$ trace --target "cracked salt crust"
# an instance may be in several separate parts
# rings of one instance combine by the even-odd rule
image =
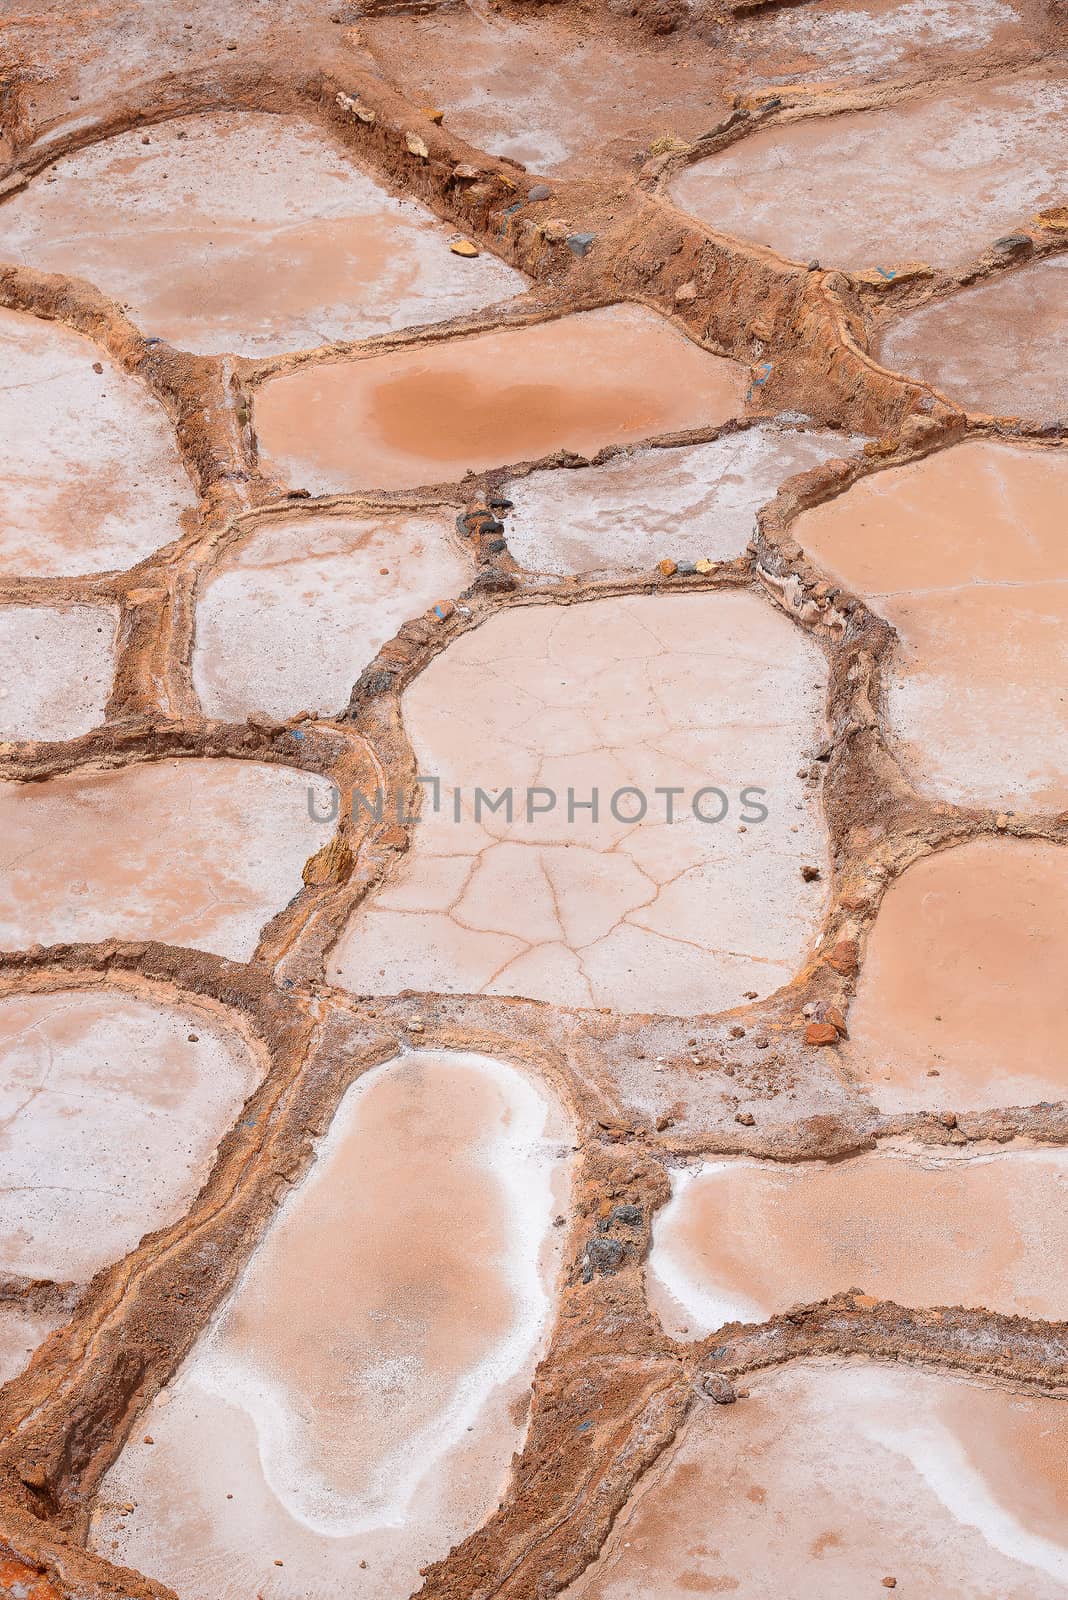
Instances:
[[[0,737],[14,739],[65,740],[101,724],[111,688],[117,610],[112,607],[73,606],[62,608],[19,606],[0,609]]]
[[[861,442],[857,437],[829,432],[789,432],[757,426],[699,445],[678,449],[644,449],[616,457],[596,467],[535,472],[506,486],[515,508],[506,520],[509,550],[522,567],[535,571],[562,574],[612,568],[650,569],[660,558],[728,560],[744,554],[758,508],[773,497],[784,480],[835,455],[852,454]]]
[[[1057,255],[918,308],[891,323],[876,342],[875,353],[884,366],[920,376],[967,410],[1002,416],[1017,415],[1039,422],[1068,418],[1068,258]]]
[[[897,629],[901,639],[886,675],[889,727],[924,791],[964,804],[1050,809],[1068,804],[1068,560],[1064,537],[1064,508],[1068,487],[1068,454],[972,440],[905,466],[867,476],[839,497],[803,513],[792,527],[797,539],[829,571],[867,599]]]
[[[169,760],[105,771],[77,770],[41,783],[0,783],[0,834],[5,842],[0,870],[0,948],[21,950],[35,943],[150,938],[249,960],[263,924],[301,889],[301,870],[306,860],[330,838],[333,828],[310,819],[307,793],[313,791],[317,815],[326,815],[329,788],[325,781],[286,767],[227,759]]]
[[[181,516],[196,504],[196,497],[181,461],[165,413],[135,380],[120,371],[96,344],[58,325],[26,314],[0,309],[0,435],[5,441],[0,463],[0,572],[5,576],[52,576],[126,569],[182,534]],[[6,229],[10,202],[3,207]]]
[[[643,1478],[617,1520],[600,1559],[566,1592],[568,1600],[689,1600],[694,1593],[731,1593],[747,1600],[774,1594],[841,1600],[883,1594],[882,1579],[890,1575],[903,1596],[967,1595],[970,1600],[1062,1600],[1068,1586],[1068,1409],[1062,1402],[900,1366],[807,1361],[746,1377],[751,1398],[726,1408],[705,1401],[672,1447]]]
[[[469,560],[451,541],[451,517],[399,512],[368,517],[273,518],[258,525],[236,551],[228,552],[202,589],[197,606],[194,682],[207,715],[241,721],[252,710],[285,719],[305,709],[329,713],[343,707],[361,670],[409,617],[466,589],[475,574]]]
[[[683,170],[669,185],[674,202],[720,231],[767,245],[792,259],[851,269],[888,268],[917,258],[945,266],[963,264],[1038,208],[1063,202],[1068,182],[1068,78],[1054,71],[972,84],[881,108],[772,126]]]
[[[962,1111],[1063,1101],[1068,1097],[1068,1073],[1064,1045],[1068,1024],[1064,975],[1068,953],[1068,850],[1046,841],[977,839],[915,862],[888,888],[871,934],[850,1017],[851,1043],[843,1047],[844,1059],[866,1093],[886,1112],[953,1109]]]
[[[264,467],[291,485],[326,494],[361,488],[399,489],[457,480],[469,472],[541,458],[563,448],[589,457],[605,446],[723,422],[744,412],[748,370],[739,363],[707,353],[646,307],[619,304],[539,323],[402,349],[361,361],[313,363],[266,382],[255,394],[255,425]]]
[[[368,1072],[346,1093],[308,1175],[284,1203],[227,1304],[175,1380],[146,1413],[153,1448],[132,1441],[108,1475],[94,1518],[93,1542],[156,1577],[190,1600],[243,1600],[263,1586],[275,1597],[400,1596],[419,1587],[419,1568],[483,1521],[497,1504],[513,1450],[520,1447],[532,1370],[549,1323],[560,1248],[551,1217],[567,1203],[573,1129],[549,1090],[504,1062],[461,1052],[407,1052]],[[128,1501],[138,1508],[132,1518],[115,1516]]]
[[[217,1143],[260,1078],[261,1068],[244,1040],[191,1007],[171,1008],[117,992],[64,992],[0,999],[0,1163],[5,1175],[0,1200],[0,1271],[59,1282],[83,1281],[134,1247],[144,1234],[179,1219],[207,1176]]]
[[[438,775],[445,787],[439,812],[425,804],[409,851],[382,888],[352,918],[328,966],[345,986],[362,994],[413,989],[524,995],[558,1004],[686,1014],[740,1003],[746,989],[768,994],[791,977],[817,927],[823,892],[801,883],[800,864],[826,860],[817,796],[799,776],[799,763],[823,738],[824,661],[814,643],[758,595],[719,592],[688,596],[626,597],[577,605],[513,609],[454,641],[405,692],[402,709],[420,773]],[[512,786],[519,797],[512,825],[501,814],[473,817],[473,787],[495,792]],[[617,821],[608,808],[614,791],[637,784],[650,802],[646,822]],[[719,823],[701,823],[689,810],[692,794],[711,784],[723,788],[729,811]],[[525,821],[525,789],[546,784],[560,796],[556,813]],[[762,788],[769,818],[745,824],[741,790]],[[598,820],[579,808],[567,821],[567,791],[586,801],[595,786],[601,795]],[[679,786],[679,820],[668,825],[656,786]],[[451,790],[466,794],[461,823],[453,822]],[[700,809],[716,817],[723,802],[709,797]]]
[[[264,113],[216,112],[131,131],[56,161],[51,183],[37,182],[5,203],[5,255],[45,269],[77,274],[125,304],[141,331],[195,352],[259,356],[449,319],[523,292],[526,277],[489,254],[466,262],[450,252],[448,231],[420,204],[391,196],[378,182],[352,165],[351,153],[323,130],[303,120]]]
[[[1056,1321],[1068,1317],[1068,1294],[1059,1265],[1068,1249],[1068,1153],[1060,1150],[1014,1151],[986,1155],[936,1154],[920,1149],[884,1149],[834,1164],[809,1163],[793,1168],[770,1162],[726,1160],[674,1172],[672,1202],[657,1215],[647,1274],[650,1304],[672,1336],[697,1338],[735,1320],[759,1322],[795,1306],[854,1288],[904,1306],[961,1305]]]

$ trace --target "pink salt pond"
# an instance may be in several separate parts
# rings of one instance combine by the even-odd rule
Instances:
[[[8,1298],[0,1302],[0,1383],[22,1371],[35,1347],[66,1318],[48,1307],[43,1286],[80,1284],[136,1246],[144,1234],[177,1221],[207,1177],[217,1144],[260,1079],[260,1063],[247,1042],[202,1008],[186,1002],[174,1007],[112,989],[44,993],[0,999],[0,1163],[5,1175],[0,1200],[0,1277],[6,1279]]]
[[[152,1404],[104,1485],[93,1517],[92,1543],[111,1559],[140,1568],[190,1600],[243,1600],[259,1591],[273,1599],[407,1596],[420,1586],[419,1569],[483,1522],[503,1494],[512,1453],[521,1445],[532,1370],[547,1331],[560,1253],[551,1218],[567,1202],[572,1129],[548,1092],[505,1062],[454,1052],[403,1054],[366,1074],[346,1094],[307,1178],[285,1199],[229,1301],[175,1379]]]
[[[5,376],[0,388],[0,432],[5,444],[0,460],[0,576],[63,576],[128,568],[182,534],[182,514],[196,506],[196,495],[184,468],[165,412],[139,383],[116,367],[101,348],[58,324],[0,308],[0,362]],[[4,204],[6,253],[10,201]]]
[[[213,951],[241,961],[252,957],[262,926],[300,890],[303,863],[330,838],[334,826],[311,820],[307,796],[312,790],[318,815],[327,815],[329,791],[325,781],[286,767],[225,759],[173,759],[104,771],[81,770],[40,783],[0,783],[0,834],[4,841],[0,875],[0,949],[107,938],[151,939]]]
[[[663,137],[692,139],[718,123],[729,111],[720,64],[707,48],[689,49],[679,35],[670,40],[630,39],[619,29],[589,29],[575,12],[559,18],[543,11],[533,23],[514,16],[440,7],[424,17],[376,15],[361,22],[360,33],[378,68],[415,103],[443,109],[447,127],[483,150],[524,163],[534,172],[591,175],[604,167],[625,168],[646,158],[650,144]]]
[[[62,740],[72,738],[102,723],[111,688],[117,611],[111,607],[71,606],[63,608],[40,606],[14,606],[0,609],[0,739]]]
[[[468,262],[450,252],[448,232],[422,205],[395,198],[353,164],[349,148],[326,130],[280,115],[222,112],[175,120],[122,134],[56,161],[48,181],[39,180],[4,204],[6,257],[87,279],[123,303],[142,332],[201,353],[237,352],[254,356],[367,336],[409,325],[445,320],[523,292],[525,277],[487,253]]]
[[[1068,851],[1049,842],[990,838],[973,841],[915,862],[888,888],[871,933],[850,1018],[851,1043],[843,1048],[843,1060],[881,1110],[980,1110],[1068,1100],[1064,1041],[1068,1027],[1068,1000],[1063,979],[1068,953]]]
[[[862,441],[835,433],[760,426],[727,434],[709,443],[674,449],[647,449],[624,453],[596,467],[537,471],[506,486],[515,507],[507,519],[508,548],[519,564],[531,570],[561,574],[611,568],[652,568],[660,558],[728,560],[744,554],[759,507],[773,498],[783,481],[835,455],[851,453]]]
[[[652,311],[632,305],[615,305],[538,324],[409,347],[355,362],[333,361],[307,365],[264,383],[255,396],[255,424],[263,466],[291,485],[326,494],[357,488],[397,489],[457,480],[470,471],[536,459],[561,449],[590,456],[605,446],[722,422],[744,410],[748,373],[739,363],[708,354]]]
[[[1053,808],[1068,805],[1068,562],[1063,535],[1068,453],[976,441],[955,446],[907,466],[869,475],[843,495],[803,513],[792,528],[797,539],[824,567],[894,624],[901,638],[887,672],[889,724],[903,760],[925,792],[958,802],[1012,808]]]
[[[814,932],[822,909],[822,890],[801,884],[800,865],[825,859],[817,793],[798,775],[803,754],[822,742],[823,658],[812,641],[760,596],[727,591],[686,596],[626,597],[571,606],[514,608],[455,640],[406,690],[402,708],[418,771],[441,781],[440,806],[428,791],[411,847],[376,894],[355,912],[329,963],[333,976],[361,994],[405,989],[521,995],[558,1004],[688,1014],[740,1003],[746,990],[768,993],[790,978]]]
[[[404,621],[465,589],[475,577],[471,559],[456,540],[452,516],[397,512],[366,516],[270,516],[259,522],[216,568],[198,597],[194,681],[207,715],[242,722],[252,709],[284,719],[306,709],[330,713],[344,706],[361,671]]]
[[[1004,1151],[989,1155],[934,1154],[918,1149],[879,1151],[834,1164],[810,1163],[795,1167],[740,1159],[718,1161],[674,1173],[672,1201],[657,1216],[648,1273],[650,1303],[668,1332],[678,1338],[703,1336],[732,1321],[758,1322],[792,1307],[854,1288],[906,1306],[966,1305],[1014,1315],[1061,1320],[1068,1317],[1068,1289],[1058,1266],[1068,1248],[1068,1155],[1058,1150]]]
[[[728,1594],[747,1600],[779,1595],[795,1600],[853,1600],[884,1595],[883,1578],[893,1577],[898,1595],[922,1597],[967,1596],[969,1600],[1063,1600],[1068,1583],[1068,1403],[908,1367],[811,1361],[745,1376],[750,1398],[727,1408],[699,1399],[687,1425],[644,1477],[617,1519],[600,1558],[566,1592],[567,1600],[692,1600],[692,1596]]]
[[[1063,202],[1068,180],[1068,77],[1054,67],[999,79],[988,79],[875,109],[809,118],[767,128],[684,169],[669,185],[674,203],[720,231],[762,244],[800,262],[817,257],[825,266],[892,271],[903,262],[918,259],[944,267],[964,265],[1040,208]]]
[[[144,1233],[178,1220],[207,1177],[216,1144],[260,1079],[261,1066],[249,1045],[201,1007],[167,1006],[116,990],[84,990],[11,997],[0,1001],[0,1152],[6,1183],[0,1199],[0,1272],[64,1283],[84,1281],[135,1246]]]
[[[1068,257],[1054,256],[913,310],[890,323],[874,346],[878,360],[886,367],[919,376],[969,411],[1041,421],[1068,419]]]

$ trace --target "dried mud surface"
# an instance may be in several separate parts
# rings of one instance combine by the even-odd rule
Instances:
[[[310,1404],[313,1452],[352,1411],[338,1252],[361,1282],[392,1281],[371,1239],[290,1236],[351,1113],[401,1059],[479,1056],[541,1087],[559,1110],[570,1181],[551,1235],[541,1342],[501,1408],[478,1396],[494,1485],[416,1529],[388,1587],[321,1567],[312,1542],[274,1551],[269,1498],[228,1523],[223,1482],[210,1478],[214,1595],[374,1594],[377,1600],[548,1600],[552,1596],[877,1592],[886,1578],[992,1596],[1065,1594],[1063,1452],[1068,1336],[1056,1292],[1001,1270],[1068,1138],[1063,1059],[1063,801],[1056,788],[927,790],[892,725],[889,694],[904,643],[874,570],[807,550],[800,523],[965,450],[1008,448],[1058,473],[1068,431],[1046,346],[1014,349],[1025,272],[1057,285],[1068,233],[1062,118],[1035,119],[1064,95],[1066,15],[1058,3],[945,4],[920,18],[914,5],[606,4],[448,9],[431,1],[341,7],[41,3],[0,17],[0,337],[12,378],[0,387],[0,599],[15,652],[47,612],[51,632],[0,730],[0,1007],[201,1017],[256,1069],[206,1111],[188,1084],[196,1137],[158,1198],[74,1266],[20,1257],[0,1283],[0,1591],[28,1600],[166,1600],[194,1593],[174,1527],[198,1444],[175,1405],[171,1454],[150,1430],[230,1341],[243,1360],[255,1343],[243,1293],[266,1305],[319,1273],[327,1338],[309,1301],[287,1336],[260,1319],[259,1350]],[[714,996],[665,963],[655,1011],[626,994],[563,993],[552,971],[518,994],[364,966],[354,933],[411,880],[422,910],[452,904],[420,853],[432,820],[407,710],[437,686],[510,716],[486,643],[536,633],[547,616],[581,641],[607,611],[640,619],[643,608],[758,613],[757,635],[793,630],[790,781],[814,837],[769,899],[736,895],[758,945],[797,925],[770,980]],[[417,204],[435,279],[423,311],[309,327],[308,276],[266,220],[293,319],[244,354],[232,346],[239,315],[272,306],[246,255],[213,316],[188,265],[173,327],[152,327],[99,250],[60,256],[49,209],[123,142],[134,175],[159,141],[240,115],[290,131],[298,146],[285,180],[317,214],[298,156],[328,144],[339,184]],[[652,1237],[681,1180],[729,1157],[793,1186],[834,1180],[866,1219],[871,1281],[854,1281],[863,1249],[820,1254],[797,1236],[751,1319],[666,1332],[646,1294]],[[963,1285],[948,1288],[950,1245],[924,1278],[864,1165],[885,1157],[937,1175],[987,1174],[992,1224]],[[391,1241],[391,1171],[371,1167],[392,1248],[413,1237],[450,1260],[435,1382],[447,1390],[470,1344],[509,1321],[485,1272],[485,1325],[457,1290],[468,1245],[500,1222],[472,1188],[469,1237],[433,1231],[434,1176],[413,1151]],[[680,199],[723,155],[726,170],[762,167],[772,211],[687,216]],[[0,1102],[50,1148],[42,1057],[17,1053]],[[867,1426],[896,1461],[865,1513],[880,1543],[847,1533]],[[842,156],[842,138],[878,124],[898,165],[875,196]],[[951,376],[894,347],[919,317],[957,327]],[[362,1494],[372,1457],[325,1448],[326,1506]],[[942,165],[935,104],[986,132]],[[633,538],[600,538],[592,510],[601,494],[641,523]],[[107,1050],[79,1047],[64,1069],[97,1098]],[[367,432],[367,395],[384,369],[408,385]],[[153,1111],[149,1073],[125,1093],[118,1133]],[[962,1452],[974,1462],[963,1501],[930,1486]],[[674,685],[659,732],[687,723],[694,671]],[[227,1460],[254,1479],[266,1455],[234,1428]],[[143,238],[134,276],[150,297],[170,284]],[[614,337],[631,343],[624,403],[611,407]],[[926,1498],[911,1537],[882,1560],[922,1481]],[[568,350],[575,325],[605,329],[598,359]],[[479,58],[455,59],[478,33],[492,96],[472,94]],[[811,193],[797,183],[796,145],[821,155]],[[393,1360],[399,1347],[379,1327],[359,1360]],[[741,463],[738,493],[716,501],[721,462]],[[27,1194],[42,1189],[31,1138],[20,1150]],[[805,1440],[830,1466],[814,1503]],[[16,250],[4,248],[5,219],[34,215]],[[1028,677],[1049,693],[1049,660],[1031,650]],[[506,871],[490,909],[528,894]],[[471,298],[470,264],[504,289]],[[491,1119],[474,1111],[466,1135],[482,1150]],[[591,521],[566,526],[572,481]],[[753,738],[752,702],[736,694],[732,714]],[[122,1161],[111,1128],[91,1159]],[[1001,687],[978,652],[979,697]],[[996,339],[976,338],[995,296]],[[630,682],[611,694],[624,731]],[[719,1556],[697,1526],[713,1510]],[[856,240],[862,208],[883,232]],[[239,250],[257,252],[246,207]],[[747,1460],[767,1465],[754,1499]],[[389,794],[380,814],[353,795]]]

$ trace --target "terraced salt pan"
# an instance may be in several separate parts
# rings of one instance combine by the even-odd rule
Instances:
[[[1056,1321],[1068,1317],[1068,1291],[1059,1265],[1068,1246],[1068,1155],[1058,1150],[1014,1151],[985,1156],[935,1155],[919,1151],[882,1150],[835,1164],[811,1163],[796,1167],[746,1160],[722,1160],[673,1173],[673,1198],[657,1218],[647,1277],[651,1305],[671,1335],[696,1338],[735,1320],[759,1322],[790,1307],[854,1288],[903,1305],[964,1305]]]
[[[842,496],[807,511],[793,524],[796,538],[816,559],[893,623],[901,638],[886,678],[890,725],[906,762],[925,791],[960,802],[1011,808],[1062,807],[1068,802],[1068,562],[1064,538],[1064,506],[1068,488],[1068,453],[971,441],[900,468],[867,476]]]
[[[72,606],[65,609],[31,606],[0,608],[0,736],[10,739],[69,740],[102,722],[112,683],[114,638],[118,613],[111,607]]]
[[[309,1175],[286,1199],[227,1305],[174,1381],[151,1406],[103,1487],[92,1526],[95,1548],[176,1588],[188,1600],[229,1600],[406,1595],[420,1586],[419,1566],[438,1558],[496,1508],[523,1431],[524,1403],[537,1353],[547,1330],[559,1257],[551,1217],[566,1205],[572,1129],[549,1093],[504,1062],[458,1053],[422,1052],[400,1056],[366,1074],[346,1094]]]
[[[602,1556],[566,1593],[569,1600],[690,1600],[694,1594],[727,1594],[746,1600],[781,1594],[793,1600],[852,1600],[886,1593],[881,1580],[892,1576],[902,1596],[964,1596],[971,1600],[1062,1600],[1068,1586],[1068,1409],[1064,1402],[907,1367],[828,1362],[802,1362],[745,1377],[751,1398],[729,1407],[702,1404],[670,1450],[643,1479],[614,1526]]]
[[[203,707],[209,716],[243,721],[252,709],[283,719],[306,709],[332,712],[345,705],[358,674],[404,621],[468,587],[474,575],[471,564],[451,540],[450,517],[400,513],[370,517],[275,517],[260,524],[212,575],[198,598],[194,679]]]
[[[672,136],[692,139],[721,121],[730,108],[723,92],[723,71],[701,42],[695,46],[680,35],[670,41],[630,42],[616,30],[588,33],[572,22],[541,14],[534,25],[472,10],[443,10],[426,17],[377,17],[361,22],[360,35],[381,69],[414,103],[443,109],[448,127],[481,149],[522,162],[534,172],[582,175],[639,164],[657,137]],[[552,217],[557,213],[543,207],[539,215]]]
[[[69,991],[0,1000],[0,1158],[5,1176],[0,1202],[0,1272],[63,1283],[83,1281],[133,1248],[144,1234],[178,1220],[207,1177],[217,1144],[260,1079],[260,1067],[246,1042],[197,1009],[165,1006],[113,991]]]
[[[450,253],[448,232],[421,204],[395,198],[354,165],[348,149],[326,132],[299,119],[267,114],[226,112],[183,118],[122,134],[56,162],[49,181],[38,181],[5,204],[5,252],[8,258],[86,278],[124,303],[142,331],[196,352],[260,356],[455,317],[524,291],[525,277],[487,253],[469,261]]]
[[[0,460],[0,576],[62,576],[130,567],[181,534],[181,515],[196,505],[196,495],[178,454],[166,415],[142,386],[115,366],[98,346],[56,323],[0,308],[0,432],[5,444]],[[4,205],[6,254],[10,201]]]
[[[560,574],[610,568],[649,568],[665,555],[677,560],[726,560],[744,554],[758,508],[774,496],[783,480],[832,456],[851,452],[860,440],[828,432],[789,432],[757,426],[701,445],[675,449],[648,449],[622,455],[594,468],[540,471],[512,482],[506,491],[515,504],[506,524],[509,549],[518,562],[527,569]]]
[[[998,236],[1027,221],[1035,209],[1063,202],[1068,183],[1068,78],[1051,71],[969,84],[928,98],[904,101],[876,110],[813,118],[766,129],[683,170],[669,186],[674,202],[720,231],[767,245],[790,258],[852,269],[887,268],[916,258],[945,267],[969,263]]]
[[[802,754],[822,741],[823,660],[811,640],[759,596],[721,591],[688,596],[626,597],[561,608],[512,609],[455,640],[404,692],[403,713],[419,772],[441,779],[440,810],[428,790],[411,847],[383,887],[356,911],[334,953],[333,974],[359,993],[419,990],[523,995],[557,1004],[688,1014],[739,1003],[747,990],[768,993],[790,978],[822,913],[822,891],[801,885],[800,864],[825,859],[817,799],[798,774]],[[474,811],[477,787],[503,809]],[[597,790],[598,816],[580,807]],[[513,794],[512,820],[503,808],[508,788]]]
[[[888,1112],[929,1109],[979,1110],[1068,1100],[1068,1068],[1064,1050],[1068,1013],[1063,977],[1068,954],[1068,852],[1044,841],[981,839],[917,861],[888,889],[871,933],[850,1018],[851,1043],[843,1048],[846,1062],[881,1109]]]
[[[888,326],[876,346],[877,358],[888,367],[920,376],[970,411],[1001,415],[1017,415],[1037,421],[1068,419],[1068,258],[1057,255],[902,315]]]
[[[395,489],[455,480],[470,471],[536,459],[562,448],[590,456],[605,445],[631,442],[682,429],[720,423],[744,411],[747,371],[738,363],[706,353],[653,312],[641,307],[619,304],[534,325],[419,346],[352,363],[332,362],[307,365],[268,382],[256,392],[255,423],[263,465],[292,485],[323,494],[358,488]]]
[[[311,789],[318,815],[326,815],[329,789],[323,780],[285,767],[224,759],[158,761],[109,771],[78,771],[40,783],[0,783],[0,949],[107,938],[150,939],[208,950],[241,961],[252,957],[262,926],[299,891],[303,863],[330,838],[334,825],[312,821],[307,797]]]

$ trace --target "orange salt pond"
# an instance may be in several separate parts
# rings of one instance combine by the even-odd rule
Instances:
[[[803,513],[792,526],[797,540],[826,568],[894,624],[901,638],[886,673],[890,729],[909,768],[924,791],[961,803],[1025,809],[1068,805],[1068,565],[1063,534],[1065,497],[1068,493],[1068,454],[978,441],[955,446],[909,465],[869,475],[843,495]]]
[[[193,678],[207,715],[242,721],[252,709],[283,719],[306,709],[330,713],[343,707],[360,672],[404,621],[468,587],[474,576],[472,562],[455,537],[453,517],[398,512],[367,517],[269,517],[258,524],[239,546],[230,550],[199,593]]]
[[[0,782],[0,834],[4,841],[0,872],[0,949],[107,938],[151,939],[208,950],[242,961],[252,957],[262,926],[300,890],[303,863],[328,841],[334,826],[311,820],[307,792],[313,791],[318,816],[328,814],[329,788],[324,780],[285,767],[225,759],[172,759],[106,771],[80,770],[39,783]]]
[[[255,394],[255,425],[264,466],[289,484],[323,494],[358,488],[403,488],[459,479],[467,472],[539,458],[562,448],[589,456],[605,446],[721,422],[743,411],[749,372],[737,363],[705,352],[658,315],[640,306],[616,305],[532,325],[402,349],[361,361],[315,363],[266,382]]]
[[[196,495],[179,456],[165,411],[137,381],[120,370],[98,346],[58,324],[0,308],[0,432],[5,444],[0,460],[0,573],[4,576],[61,576],[128,568],[182,533],[181,515],[195,506]],[[10,204],[4,204],[6,254]]]
[[[1016,415],[1041,422],[1068,418],[1068,258],[1057,255],[908,312],[888,325],[874,346],[878,360],[887,367],[921,377],[967,410],[998,415]]]
[[[915,862],[888,888],[872,931],[850,1017],[851,1042],[843,1048],[844,1061],[883,1111],[987,1109],[1068,1100],[1068,1069],[1064,1053],[1068,1008],[1063,979],[1068,949],[1068,851],[1046,841],[976,840]]]
[[[103,1486],[92,1525],[95,1547],[175,1588],[188,1600],[245,1600],[260,1589],[274,1597],[403,1596],[420,1587],[419,1569],[485,1520],[504,1491],[512,1452],[521,1445],[531,1374],[548,1327],[560,1250],[551,1217],[568,1203],[571,1125],[549,1093],[506,1063],[458,1052],[405,1053],[364,1075],[345,1095],[309,1174],[286,1198],[228,1303],[172,1383],[151,1405]],[[137,1512],[120,1519],[117,1510],[130,1501]]]
[[[903,1305],[962,1305],[1057,1321],[1068,1317],[1068,1289],[1058,1266],[1068,1248],[1068,1155],[1058,1150],[1010,1151],[978,1156],[886,1149],[833,1164],[809,1163],[795,1167],[740,1159],[718,1161],[674,1173],[673,1199],[657,1216],[648,1273],[650,1301],[668,1332],[677,1337],[699,1337],[731,1321],[761,1321],[790,1307],[854,1288]]]
[[[56,161],[49,182],[38,181],[4,203],[5,256],[46,270],[67,272],[89,280],[125,305],[142,332],[201,353],[236,352],[253,357],[369,335],[466,314],[524,291],[526,278],[488,253],[468,263],[449,252],[448,232],[421,204],[392,197],[380,184],[353,165],[350,149],[324,130],[295,118],[259,113],[216,112],[153,125],[147,139],[140,127]]]
[[[718,231],[769,246],[792,260],[818,259],[827,267],[894,270],[900,263],[917,259],[945,267],[965,264],[1040,208],[1063,202],[1068,180],[1068,76],[1052,68],[945,89],[932,96],[901,100],[879,109],[808,118],[762,130],[682,170],[669,185],[674,202]]]
[[[405,989],[521,995],[553,1003],[687,1014],[739,1003],[747,989],[767,994],[789,979],[814,933],[824,903],[821,885],[801,886],[800,864],[825,860],[818,794],[798,776],[803,753],[823,741],[824,661],[814,643],[760,596],[721,591],[694,595],[613,598],[567,607],[518,607],[455,639],[404,692],[403,713],[419,772],[441,780],[439,808],[428,790],[410,848],[378,891],[357,909],[327,965],[332,977],[363,994]]]
[[[566,1592],[567,1600],[692,1600],[692,1596],[729,1594],[737,1600],[765,1600],[773,1594],[796,1600],[856,1600],[884,1595],[883,1577],[895,1577],[897,1594],[931,1599],[966,1595],[969,1600],[1062,1600],[1068,1589],[1068,1411],[1067,1403],[898,1365],[806,1361],[745,1376],[750,1398],[728,1407],[701,1400],[682,1432],[644,1477],[615,1522],[601,1557]]]

